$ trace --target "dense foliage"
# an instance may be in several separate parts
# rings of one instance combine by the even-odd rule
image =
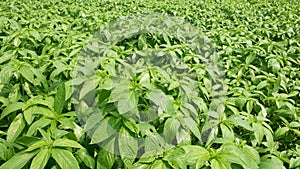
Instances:
[[[50,0],[36,1],[7,1],[0,1],[0,130],[0,169],[13,168],[60,168],[64,169],[77,168],[188,168],[237,169],[300,168],[300,12],[300,3],[295,0],[262,0],[212,1],[176,0],[172,2],[146,0],[134,1],[125,0],[97,1]],[[116,41],[108,48],[101,48],[93,43],[96,35],[96,41],[107,38],[96,34],[107,24],[123,17],[151,13],[160,13],[168,19],[167,15],[185,19],[191,29],[195,27],[202,32],[200,39],[207,36],[215,47],[212,52],[217,52],[222,67],[226,96],[224,104],[213,104],[217,84],[204,63],[191,46],[186,45],[184,40],[164,32],[158,33],[145,32]],[[166,63],[164,68],[154,64],[150,71],[139,57],[151,58],[151,53],[154,49],[163,51],[162,55],[171,58],[180,58],[184,64],[184,68],[161,59],[158,63]],[[96,72],[91,74],[92,79],[78,79],[79,74],[89,71],[77,69],[81,62],[80,56],[85,50],[96,55],[106,56],[99,62],[88,62],[88,68]],[[144,138],[150,135],[158,135],[164,132],[169,139],[164,148],[157,148],[157,140],[150,140],[140,143],[129,138]],[[218,105],[215,109],[219,116],[211,128],[208,139],[204,129],[208,115],[209,107]],[[80,104],[89,99],[91,92],[98,95],[95,102],[100,113],[93,114],[89,108],[94,106]],[[160,119],[145,123],[139,123],[136,119],[147,121],[156,116]],[[144,24],[122,23],[136,28]],[[146,109],[154,105],[161,113]],[[129,60],[135,52],[139,56],[136,60]],[[172,74],[168,71],[169,66],[178,73]],[[128,79],[114,79],[122,74]],[[126,27],[125,32],[118,33],[124,35],[130,28]],[[124,137],[122,142],[116,143]],[[106,126],[112,126],[113,130]],[[190,78],[179,78],[183,76]]]

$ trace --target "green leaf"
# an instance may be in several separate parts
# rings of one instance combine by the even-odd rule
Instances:
[[[254,54],[250,54],[246,59],[246,64],[248,65],[254,61],[256,57],[256,55]],[[251,41],[250,40],[250,42],[251,42]]]
[[[181,146],[181,147],[186,153],[186,154],[183,158],[185,159],[187,164],[195,164],[199,167],[203,166],[208,160],[209,160],[210,156],[209,152],[204,148],[199,146],[191,145],[187,145],[185,146]]]
[[[156,162],[155,160],[153,164],[152,164],[150,169],[168,169],[165,163],[161,160],[156,160]]]
[[[253,100],[252,102],[251,100],[247,102],[246,106],[247,112],[251,114],[253,109]]]
[[[53,64],[55,66],[55,70],[51,72],[53,73],[50,74],[50,79],[53,79],[58,75],[68,69],[68,67],[61,61],[54,61]]]
[[[222,138],[223,138],[229,141],[230,139],[230,141],[234,141],[234,133],[231,127],[230,127],[226,125],[221,123],[220,126],[220,127],[222,134]]]
[[[38,129],[38,128],[42,128],[50,124],[52,121],[51,119],[47,119],[44,118],[40,119],[31,124],[28,130],[26,135],[28,136],[32,136]]]
[[[255,163],[259,164],[260,162],[260,156],[257,150],[254,150],[256,149],[250,146],[246,145],[243,147],[243,151],[254,160]]]
[[[161,147],[165,144],[165,140],[158,134],[153,134],[148,137],[147,136],[144,143],[145,149],[144,147],[145,151],[145,154],[144,152],[143,156],[148,158],[152,156],[154,156],[158,154],[161,154],[163,152],[163,148]]]
[[[107,103],[105,101],[108,99],[111,93],[111,91],[109,90],[101,89],[98,93],[97,91],[99,105],[104,105]],[[101,87],[103,87],[102,84]]]
[[[30,169],[43,169],[46,165],[50,157],[51,153],[49,149],[41,149],[39,153],[34,157],[31,164]]]
[[[8,97],[11,102],[17,102],[21,97],[20,88],[20,84],[15,84],[11,89]]]
[[[179,148],[171,149],[171,151],[169,151],[165,156],[164,154],[163,160],[168,162],[168,164],[172,166],[174,168],[185,168],[186,166],[185,158],[184,157],[186,153],[185,150],[180,147]],[[151,162],[155,159],[154,157],[152,161],[149,161]],[[145,160],[141,161],[142,162]]]
[[[26,117],[28,121],[29,122],[33,122],[31,121],[34,115],[41,115],[45,117],[51,118],[55,118],[55,116],[54,112],[49,109],[49,108],[42,106],[34,105],[36,106],[32,106],[25,110],[24,109],[24,113],[27,109],[28,111],[26,113]]]
[[[130,135],[126,128],[122,127],[120,130],[119,135],[119,149],[120,155],[122,159],[125,164],[126,167],[130,167],[133,163],[137,155],[138,151],[138,143],[136,139]]]
[[[236,126],[239,126],[244,128],[245,129],[250,130],[248,131],[253,131],[253,129],[247,121],[243,119],[243,116],[239,115],[233,115],[229,117],[228,120],[230,123]]]
[[[64,149],[54,148],[52,150],[52,154],[51,154],[54,159],[58,164],[61,168],[62,169],[79,169],[79,167],[78,163],[76,159],[70,151]]]
[[[63,110],[65,103],[65,96],[66,92],[65,91],[65,87],[64,82],[59,88],[58,86],[57,94],[56,92],[54,103],[54,109],[57,114],[61,114]]]
[[[198,114],[198,112],[194,106],[188,103],[184,103],[182,106],[189,110],[189,114],[186,115],[188,116],[192,115],[197,116]]]
[[[2,143],[0,143],[0,160],[2,160],[6,161],[11,158],[11,156],[15,153],[11,150],[14,150],[10,148],[6,145]]]
[[[235,107],[230,105],[227,105],[228,108],[235,114],[239,114],[240,111]]]
[[[81,90],[80,89],[79,100],[80,100],[84,98],[87,94],[95,90],[99,83],[100,78],[99,80],[99,78],[95,78],[93,79],[89,79],[85,81]]]
[[[118,110],[120,114],[124,114],[131,111],[134,112],[137,110],[137,106],[138,100],[136,93],[137,92],[131,91],[124,91],[120,96],[118,100],[117,107],[118,105]]]
[[[9,52],[5,52],[0,58],[0,64],[1,64],[9,60],[13,57],[15,56],[15,52],[13,51],[7,51]]]
[[[8,105],[10,101],[9,98],[4,97],[0,96],[0,102],[4,105]],[[1,89],[0,88],[0,90],[1,90]],[[3,113],[3,112],[2,111],[2,113]]]
[[[171,151],[167,154],[165,155],[163,159],[167,161],[169,161],[170,164],[174,164],[180,166],[180,168],[186,168],[187,165],[194,166],[197,168],[200,168],[209,160],[210,156],[209,152],[204,148],[199,146],[191,145],[187,145],[185,146],[181,146]]]
[[[167,104],[167,98],[166,94],[162,91],[158,89],[153,89],[147,96],[147,98],[151,100],[154,104],[158,106],[164,111],[165,111],[167,107],[166,108]]]
[[[99,143],[107,139],[113,135],[115,132],[116,134],[116,130],[110,126],[106,120],[104,119],[97,128],[94,132],[92,136],[91,143],[92,144]]]
[[[125,127],[126,125],[126,128],[130,130],[132,132],[136,134],[140,133],[139,132],[139,129],[135,121],[125,120],[122,121],[122,122]]]
[[[180,126],[180,122],[177,119],[173,118],[169,118],[165,121],[164,126],[164,130],[163,134],[167,143],[172,143],[172,142],[176,136],[176,132],[177,133]]]
[[[38,31],[34,30],[32,30],[31,32],[30,30],[30,35],[34,37],[36,40],[41,41],[41,37]]]
[[[22,76],[28,81],[34,85],[35,85],[34,72],[32,71],[32,67],[30,66],[22,66],[19,71]]]
[[[28,147],[29,147],[35,143],[41,140],[39,139],[41,138],[26,136],[22,136],[20,137],[16,140],[16,144],[17,143],[21,145],[24,145]]]
[[[257,105],[260,106],[261,110],[261,113],[263,117],[266,117],[267,115],[266,109],[265,109],[264,105],[260,104],[262,103],[256,102]]]
[[[275,139],[277,139],[284,135],[285,134],[289,131],[289,128],[287,127],[281,127],[276,130],[274,135]]]
[[[184,120],[186,125],[196,137],[200,140],[201,140],[201,135],[200,131],[198,127],[198,125],[191,117],[188,117],[184,118]]]
[[[178,148],[171,149],[163,158],[163,160],[169,161],[174,160],[176,160],[174,161],[181,160],[179,161],[183,160],[182,158],[186,153],[186,152],[182,147],[178,147]]]
[[[297,158],[291,158],[289,168],[295,168],[300,167],[300,157],[295,157]]]
[[[52,109],[53,107],[53,97],[48,97],[44,98],[43,96],[36,96],[34,97],[30,98],[32,99],[27,100],[25,106],[24,104],[23,110],[25,110],[30,107],[33,106],[44,106],[44,108],[47,108]]]
[[[265,81],[261,81],[257,86],[257,89],[260,90],[268,85],[268,81],[266,79]]]
[[[91,129],[95,127],[97,123],[101,122],[103,120],[104,116],[100,113],[96,113],[98,112],[94,113],[88,117],[88,119],[86,121],[84,128],[86,131]]]
[[[77,54],[81,49],[82,48],[79,48],[72,50],[69,55],[69,57],[71,57]]]
[[[63,138],[59,139],[58,139],[53,142],[53,147],[68,147],[79,148],[83,148],[80,144],[75,141],[69,139]]]
[[[50,134],[41,129],[38,129],[42,136],[44,136],[41,138],[47,142],[47,143],[51,143],[52,141]]]
[[[65,127],[67,127],[73,129],[75,128],[75,125],[73,119],[66,117],[62,117],[57,120]]]
[[[212,159],[211,162],[211,168],[214,169],[231,169],[230,163],[228,161],[221,159]]]
[[[34,74],[36,78],[35,79],[37,85],[38,85],[42,84],[45,90],[48,90],[48,84],[46,78],[42,73],[40,69],[36,69],[32,67],[32,71]]]
[[[19,47],[20,43],[21,45],[21,39],[20,41],[19,37],[15,37],[13,41],[13,43],[15,47]]]
[[[38,106],[32,106],[30,107],[25,110],[24,109],[23,115],[24,113],[24,117],[26,121],[29,125],[33,122],[34,118],[34,114],[38,112],[39,111]]]
[[[83,162],[86,166],[92,169],[95,169],[95,160],[92,156],[88,154],[88,152],[84,147],[83,149],[79,149],[75,154],[76,154],[76,158]],[[104,155],[101,153],[97,153],[100,154],[102,156]]]
[[[260,163],[259,168],[262,169],[285,169],[284,165],[283,165],[282,161],[275,157],[274,157],[270,159],[266,159],[262,160],[262,163]]]
[[[60,138],[68,134],[69,133],[71,133],[69,131],[58,129],[57,128],[53,130],[51,134],[53,135],[51,135],[54,140],[57,140],[55,139]]]
[[[300,128],[300,123],[298,122],[292,122],[288,125],[292,128]]]
[[[149,169],[150,168],[150,164],[146,164],[137,162],[138,163],[133,163],[135,164],[131,167],[134,169]]]
[[[143,35],[139,36],[138,41],[138,48],[142,50],[142,49],[147,48],[147,42],[146,37],[142,34]]]
[[[38,151],[32,151],[34,152],[30,152],[24,153],[26,152],[21,152],[17,154],[16,154],[10,159],[2,165],[1,164],[0,169],[20,169],[24,167],[30,159],[38,153]]]
[[[223,143],[222,148],[220,152],[220,156],[222,153],[222,157],[226,159],[228,161],[232,163],[240,164],[244,168],[258,169],[258,162],[254,160],[252,156],[254,154],[251,154],[251,156],[243,151],[237,146],[231,143],[227,143],[229,144],[224,144]]]
[[[16,68],[15,68],[11,65],[7,65],[3,67],[1,67],[0,76],[0,88],[2,91],[2,87],[3,89],[5,83],[9,83],[9,81],[11,78],[13,74],[16,70]]]
[[[280,63],[275,59],[270,59],[268,62],[268,67],[271,67],[273,72],[275,73],[279,71],[280,69]]]
[[[292,130],[296,135],[300,136],[300,131],[297,129],[292,129]]]
[[[18,114],[12,122],[9,127],[7,133],[7,141],[12,142],[14,142],[19,136],[22,132],[25,126],[25,122],[23,118],[23,114]]]
[[[112,168],[112,167],[115,162],[115,156],[114,152],[116,152],[115,147],[115,139],[112,139],[108,141],[103,148],[100,148],[98,152],[97,163],[97,169],[105,169]],[[109,150],[111,151],[108,151]]]
[[[116,85],[115,85],[111,93],[111,98],[112,96],[113,101],[117,101],[120,100],[121,95],[125,92],[126,93],[128,93],[130,90],[130,81],[128,80],[122,80]]]
[[[264,135],[264,129],[261,123],[254,123],[252,124],[254,132],[254,133],[256,140],[259,144],[262,142]]]
[[[10,104],[2,111],[0,119],[1,120],[6,116],[15,111],[20,110],[23,108],[24,104],[23,102],[15,102]]]
[[[36,142],[29,147],[25,150],[27,152],[32,151],[36,149],[44,147],[49,146],[49,143],[48,143],[44,141],[40,141]]]
[[[203,78],[203,82],[206,89],[210,92],[212,91],[212,84],[211,80],[210,80],[207,78]]]
[[[180,129],[176,132],[176,139],[178,144],[181,145],[187,145],[191,144],[191,139],[190,132],[182,128],[178,128]]]

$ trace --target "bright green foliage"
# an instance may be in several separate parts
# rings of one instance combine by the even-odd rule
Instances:
[[[0,169],[39,168],[67,169],[72,168],[158,168],[252,169],[259,168],[265,169],[300,168],[300,6],[298,0],[264,0],[210,1],[180,0],[170,1],[139,0],[135,1],[123,0],[83,0],[75,1],[71,0],[15,1],[0,1]],[[106,50],[107,57],[99,63],[89,62],[90,66],[102,64],[94,77],[86,79],[74,78],[74,72],[80,52],[86,47],[99,52],[99,48],[88,45],[94,34],[106,24],[123,16],[132,16],[155,12],[183,18],[197,28],[212,41],[219,56],[224,75],[226,91],[226,100],[224,105],[211,102],[215,94],[216,86],[202,61],[177,39],[165,34],[157,35],[146,33],[123,40],[113,46],[113,52]],[[194,80],[184,79],[182,84],[170,73],[158,66],[154,69],[145,71],[142,63],[137,62],[135,67],[123,65],[124,73],[130,78],[115,85],[113,77],[118,72],[117,65],[133,51],[142,56],[143,52],[157,47],[165,48],[170,57],[179,56],[191,69],[190,75]],[[97,104],[104,116],[92,112],[88,105],[81,105],[81,111],[87,114],[76,114],[78,102],[71,96],[78,95],[79,100],[88,99],[94,87],[98,96]],[[147,106],[148,102],[156,106],[163,112],[160,120],[149,123],[138,123],[128,118],[134,113],[146,120],[158,116],[149,110],[142,115],[140,105]],[[177,146],[169,145],[162,150],[158,144],[162,138],[148,139],[142,145],[133,139],[157,134],[167,130],[166,135],[179,143]],[[210,105],[215,106],[216,116],[222,114],[219,120],[211,124],[213,128],[207,141],[202,140],[204,125]],[[73,85],[82,87],[80,91],[73,91]],[[188,95],[180,95],[180,85]],[[193,104],[178,101],[191,99]],[[117,143],[119,137],[128,141]],[[95,143],[106,143],[102,148]],[[113,150],[117,155],[106,150]],[[144,145],[144,153],[140,150]]]

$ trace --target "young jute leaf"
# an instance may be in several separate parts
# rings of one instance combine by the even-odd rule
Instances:
[[[124,93],[122,93],[119,99],[117,104],[119,113],[122,114],[124,114],[131,111],[134,112],[136,111],[137,107],[138,99],[135,92],[133,91],[124,91]]]
[[[166,141],[168,142],[166,143],[171,143],[174,139],[176,137],[176,133],[177,133],[180,126],[180,122],[177,119],[173,118],[168,118],[165,123],[164,126],[164,134],[163,132]]]
[[[38,141],[29,146],[25,151],[28,152],[35,150],[39,148],[45,147],[50,145],[46,142],[42,140],[40,141]]]
[[[201,140],[201,134],[197,124],[194,119],[190,117],[186,117],[185,119],[184,117],[184,121],[186,125],[196,137],[200,140]]]
[[[14,156],[2,165],[1,164],[0,169],[20,169],[24,167],[32,157],[34,157],[38,152],[39,151],[35,151],[31,152],[25,152],[27,153],[21,152],[19,153],[14,155]]]
[[[210,158],[210,154],[209,153],[205,148],[199,146],[189,145],[188,145],[180,147],[186,152],[186,154],[184,158],[185,159],[187,164],[195,164],[200,167],[200,166],[204,165],[206,161]]]
[[[112,168],[112,167],[115,162],[116,158],[114,152],[116,151],[115,148],[115,139],[110,139],[106,144],[104,148],[100,148],[100,150],[98,152],[98,156],[96,160],[97,160],[97,169],[101,169]],[[112,151],[107,151],[107,150],[111,150]]]
[[[97,78],[93,78],[95,79],[89,79],[85,81],[80,92],[79,96],[79,100],[83,99],[87,94],[95,90],[98,85],[99,81],[99,79]]]
[[[19,136],[22,132],[25,127],[26,126],[25,121],[23,117],[23,114],[18,114],[10,125],[7,132],[7,141],[12,142],[14,142]]]
[[[57,114],[61,114],[65,105],[65,94],[66,94],[64,82],[59,88],[58,86],[57,94],[56,92],[54,103],[54,109]]]
[[[164,111],[165,111],[167,107],[166,108],[167,104],[167,97],[164,92],[158,89],[155,89],[151,91],[147,96],[154,104],[158,106]]]
[[[33,84],[35,83],[34,74],[31,69],[31,67],[25,66],[24,66],[20,68],[20,74],[28,81]]]
[[[50,157],[51,153],[49,149],[41,149],[38,154],[34,157],[31,163],[30,169],[43,169],[46,165]]]
[[[13,112],[18,111],[16,110],[21,110],[23,108],[24,104],[23,102],[14,102],[16,103],[12,103],[7,106],[2,112],[0,117],[0,121],[1,120],[6,116]]]
[[[71,151],[64,149],[57,148],[53,148],[51,154],[51,155],[53,158],[58,164],[62,169],[79,169],[79,165],[76,159],[73,155]]]
[[[97,128],[94,132],[92,136],[91,143],[92,144],[99,143],[104,141],[110,137],[115,133],[116,133],[116,129],[115,131],[108,123],[105,119],[104,119]]]
[[[89,154],[87,150],[84,147],[83,149],[79,149],[75,154],[76,154],[76,158],[83,162],[86,166],[92,169],[95,169],[95,158]],[[112,168],[110,167],[105,167],[108,168]],[[101,154],[100,152],[99,154]]]
[[[27,136],[31,136],[39,129],[37,128],[42,128],[50,124],[52,121],[51,119],[47,119],[44,118],[40,119],[31,124],[28,130],[27,129],[27,134],[26,134]]]
[[[159,160],[158,160],[154,161],[155,162],[151,165],[150,169],[159,169],[157,168],[162,169],[167,169],[168,168],[164,162],[165,161]]]
[[[126,128],[122,127],[119,133],[119,151],[122,159],[125,164],[126,167],[130,168],[130,167],[134,161],[137,155],[138,149],[138,142],[134,137],[130,136],[130,135]]]
[[[157,1],[146,0],[133,3],[129,0],[88,1],[56,0],[1,0],[0,7],[0,169],[42,168],[61,169],[85,168],[100,169],[120,168],[157,169],[161,168],[180,169],[188,168],[195,169],[269,169],[300,169],[300,121],[299,117],[300,103],[300,34],[299,0],[236,0],[201,1],[193,0]]]
[[[245,168],[249,168],[258,169],[258,162],[253,159],[250,155],[245,153],[245,152],[235,145],[230,143],[229,143],[222,145],[221,153],[224,158],[228,161],[232,163],[234,163],[239,164]]]
[[[80,144],[75,141],[65,138],[61,138],[56,140],[53,142],[53,147],[68,147],[79,148],[83,148]]]
[[[282,161],[277,158],[274,157],[270,159],[267,159],[261,162],[259,166],[260,169],[275,169],[273,168],[280,169],[285,169],[284,165],[283,165]]]
[[[38,106],[32,106],[30,107],[25,110],[24,109],[23,115],[24,113],[24,117],[26,121],[29,125],[33,122],[34,118],[34,114],[39,112]]]

